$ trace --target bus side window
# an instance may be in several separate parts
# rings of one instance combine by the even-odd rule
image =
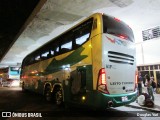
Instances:
[[[65,43],[61,45],[61,53],[64,53],[70,51],[72,48],[72,41]]]
[[[89,36],[89,32],[88,34],[86,34],[75,39],[75,44],[77,45],[81,45],[88,40]]]
[[[56,56],[57,55],[59,54],[59,46],[57,46],[54,51]]]
[[[50,58],[51,58],[51,53],[48,53],[47,55],[47,59]]]
[[[49,51],[45,51],[45,52],[41,54],[41,58],[42,60],[47,59],[47,57],[49,53]]]
[[[40,61],[40,55],[39,55],[35,57],[35,61]]]
[[[54,56],[55,52],[54,50],[49,51],[51,52],[51,56]]]
[[[73,37],[74,39],[73,34],[72,32],[68,32],[64,34],[63,34],[61,38],[59,39],[61,40],[60,43],[60,53],[65,53],[71,51],[73,47],[72,48],[73,42]]]
[[[76,45],[74,47],[75,49],[83,44],[87,41],[88,41],[91,33],[92,28],[93,18],[90,19],[84,23],[76,27],[73,31],[75,36],[74,35],[75,40],[74,44]]]

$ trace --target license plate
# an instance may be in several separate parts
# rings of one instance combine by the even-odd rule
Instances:
[[[128,101],[128,97],[127,96],[123,96],[122,98],[122,102]]]

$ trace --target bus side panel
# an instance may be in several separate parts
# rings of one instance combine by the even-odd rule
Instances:
[[[53,58],[36,63],[28,66],[23,70],[23,75],[25,75],[24,82],[25,80],[25,87],[30,90],[37,91],[37,89],[44,89],[42,88],[37,88],[44,85],[45,85],[45,81],[46,82],[50,83],[51,82],[54,84],[57,80],[60,82],[64,81],[62,80],[66,80],[71,76],[67,73],[72,73],[70,72],[76,70],[80,69],[77,67],[82,67],[85,69],[87,66],[92,64],[91,53],[91,40],[88,40],[85,44],[76,50],[63,54],[60,55]],[[92,89],[92,85],[88,88]],[[39,85],[39,83],[43,84],[43,85]],[[66,72],[67,71],[69,72]]]
[[[65,79],[63,83],[64,89],[64,101],[68,103],[68,102],[73,103],[81,104],[82,100],[81,98],[86,95],[86,91],[91,90],[93,90],[92,81],[92,61],[91,48],[92,50],[91,44],[91,40],[88,40],[86,43],[76,50],[74,51],[73,52],[74,55],[70,57],[71,62],[73,62],[71,66],[69,68],[65,69]],[[80,61],[77,61],[78,59]],[[76,60],[77,62],[75,63]]]
[[[98,77],[99,70],[101,69],[102,65],[102,39],[101,41],[102,37],[101,34],[98,35],[92,38],[92,57],[93,65],[92,63],[93,67],[93,90],[96,90]]]
[[[96,90],[97,86],[97,82],[99,70],[101,69],[102,65],[102,34],[101,36],[102,30],[102,14],[96,14],[94,17],[93,28],[91,36],[92,50],[92,58],[93,74],[93,90]]]
[[[53,58],[46,60],[30,65],[25,67],[23,70],[22,74],[23,78],[20,79],[24,82],[24,87],[25,89],[33,91],[38,93],[43,94],[44,90],[44,86],[46,82],[53,80],[53,76],[55,75],[49,74],[47,75],[45,70],[47,67],[51,62]]]

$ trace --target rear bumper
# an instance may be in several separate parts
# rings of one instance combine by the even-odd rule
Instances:
[[[105,109],[111,107],[116,107],[123,106],[129,104],[130,104],[130,103],[135,101],[137,97],[137,90],[136,92],[125,94],[115,94],[109,95],[111,94],[106,94],[98,92],[98,96],[96,97],[99,98],[95,101],[94,105],[96,105],[96,107],[103,109]],[[123,101],[122,102],[122,98],[128,98],[126,99]]]

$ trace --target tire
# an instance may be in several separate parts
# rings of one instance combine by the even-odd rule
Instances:
[[[46,101],[50,102],[52,99],[51,89],[50,86],[46,86],[45,89],[44,93],[45,99]]]
[[[63,105],[63,97],[62,88],[61,87],[57,87],[55,93],[55,102],[57,106],[59,106]]]

